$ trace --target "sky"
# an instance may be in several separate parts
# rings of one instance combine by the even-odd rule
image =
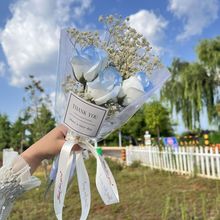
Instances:
[[[27,75],[31,74],[35,75],[37,79],[41,80],[44,87],[53,100],[55,96],[56,74],[59,43],[59,34],[61,29],[68,26],[76,27],[80,29],[97,30],[101,29],[98,19],[99,15],[119,14],[125,17],[130,17],[130,22],[133,27],[147,38],[165,65],[169,66],[174,58],[177,57],[187,61],[196,61],[196,57],[195,48],[199,41],[206,38],[213,38],[220,35],[220,0],[130,0],[38,0],[9,0],[5,1],[0,1],[0,113],[4,113],[8,115],[11,121],[15,121],[24,105],[22,101],[24,95],[24,87],[28,81]],[[179,121],[179,125],[177,129],[180,132],[184,130],[180,117],[174,119]],[[203,117],[202,128],[208,128],[206,117]]]

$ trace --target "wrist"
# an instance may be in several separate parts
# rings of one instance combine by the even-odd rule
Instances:
[[[31,175],[33,173],[40,164],[43,159],[43,155],[40,154],[40,152],[37,152],[34,147],[33,144],[31,147],[24,151],[21,155],[22,158],[29,164],[30,168]]]

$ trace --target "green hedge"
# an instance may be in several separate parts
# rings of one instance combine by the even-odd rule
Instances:
[[[215,144],[220,144],[220,132],[212,132],[214,133],[210,133],[209,140],[210,138],[210,143]]]

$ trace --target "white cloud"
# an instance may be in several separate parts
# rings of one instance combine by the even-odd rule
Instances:
[[[78,6],[74,7],[73,10],[74,17],[78,17],[78,18],[83,16],[85,12],[85,11],[89,11],[87,10],[92,9],[91,6],[91,0],[82,0],[84,1],[78,0],[78,4],[79,2]],[[81,5],[80,3],[81,1]]]
[[[168,23],[162,16],[158,16],[152,11],[144,10],[140,10],[140,11],[136,13],[129,16],[130,20],[129,22],[130,26],[134,28],[145,37],[150,43],[155,51],[159,53],[162,50],[161,45],[162,40],[164,37],[166,28]]]
[[[6,67],[5,68],[5,63],[1,61],[0,62],[0,77],[3,76],[4,76]]]
[[[184,29],[182,33],[177,36],[177,40],[182,40],[187,39],[192,36],[199,34],[201,34],[204,29],[205,28],[215,20],[218,18],[219,2],[218,0],[169,0],[169,4],[168,8],[177,18],[182,20],[184,24]]]
[[[80,19],[89,8],[92,0],[23,0],[19,0],[12,5],[11,5],[10,9],[12,16],[7,22],[0,34],[0,41],[8,63],[11,73],[11,84],[17,86],[21,86],[25,84],[27,79],[27,75],[33,74],[45,84],[48,85],[55,82],[56,74],[57,57],[59,42],[59,34],[60,28],[70,23],[71,18]]]

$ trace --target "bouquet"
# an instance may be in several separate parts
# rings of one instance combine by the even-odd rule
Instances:
[[[152,54],[150,45],[146,39],[134,29],[129,26],[129,19],[124,20],[119,16],[111,16],[100,16],[99,20],[104,26],[104,33],[84,31],[80,31],[74,28],[68,28],[61,31],[57,84],[55,112],[57,122],[62,123],[69,128],[66,142],[62,148],[59,158],[54,166],[56,171],[54,197],[54,206],[56,215],[58,219],[62,219],[62,212],[66,189],[73,169],[76,169],[82,208],[81,219],[86,219],[89,212],[91,200],[89,178],[83,160],[82,152],[75,153],[71,151],[73,144],[78,143],[82,148],[91,151],[97,160],[96,184],[99,194],[106,205],[119,202],[118,190],[113,176],[109,168],[102,155],[98,154],[92,143],[96,143],[124,124],[146,101],[156,90],[160,88],[169,77],[169,72],[160,62],[158,58]]]

